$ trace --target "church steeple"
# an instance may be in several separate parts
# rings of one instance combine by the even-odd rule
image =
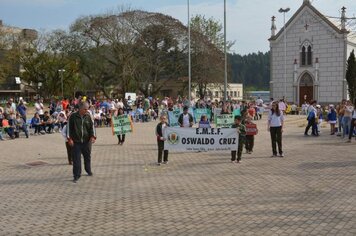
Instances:
[[[273,16],[272,19],[271,33],[271,37],[274,37],[276,34],[277,26],[276,28],[275,19],[277,17]]]

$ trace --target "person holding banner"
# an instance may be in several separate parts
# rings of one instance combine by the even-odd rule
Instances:
[[[273,155],[270,157],[277,157],[277,145],[278,143],[278,147],[279,155],[280,157],[284,157],[284,155],[282,149],[282,136],[284,119],[283,112],[279,110],[279,106],[278,102],[272,102],[272,107],[269,113],[268,120],[268,129],[267,129],[270,134],[271,138]]]
[[[125,133],[121,134],[119,134],[117,135],[118,141],[118,145],[123,145],[125,141]],[[123,108],[118,108],[117,115],[118,116],[124,115],[124,111]]]
[[[164,143],[165,139],[163,135],[164,133],[164,129],[170,125],[167,122],[167,116],[165,115],[161,115],[160,118],[160,123],[157,124],[156,129],[156,133],[158,148],[158,160],[157,165],[160,166],[162,162],[162,151],[163,153],[163,164],[168,164],[168,150],[164,150]]]
[[[207,116],[208,115],[203,114],[201,117],[199,124],[199,128],[211,128],[210,122],[208,121]]]
[[[245,121],[246,131],[246,138],[245,143],[246,153],[248,154],[252,154],[254,145],[254,136],[257,135],[258,131],[257,126],[256,124],[252,122],[252,118],[251,116],[247,116]]]
[[[189,109],[186,105],[183,109],[183,113],[179,116],[178,120],[178,124],[179,122],[180,127],[188,128],[193,126],[194,122],[194,120],[192,114],[188,113],[188,109]]]
[[[231,151],[231,162],[234,163],[240,163],[242,154],[242,151],[245,139],[246,132],[246,128],[245,125],[242,124],[242,117],[240,116],[235,116],[235,120],[234,118],[235,124],[230,128],[236,128],[238,135],[239,133],[238,146],[238,150],[236,151]],[[236,156],[237,154],[237,158]]]

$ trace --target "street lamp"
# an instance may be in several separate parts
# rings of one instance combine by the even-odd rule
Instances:
[[[284,9],[282,8],[279,9],[279,13],[283,13],[284,19],[284,31],[283,29],[284,35],[284,100],[286,97],[287,84],[286,73],[287,75],[286,68],[286,64],[287,50],[286,33],[286,29],[285,14],[290,11],[290,8],[288,7]]]
[[[63,73],[66,71],[63,69],[59,69],[58,71],[61,75],[61,86],[62,98],[62,100],[64,96],[62,95],[64,94],[63,91],[64,90],[63,87]]]
[[[224,102],[228,101],[227,100],[227,56],[226,33],[226,0],[224,0],[224,52],[225,60],[224,69]]]
[[[187,0],[188,9],[188,88],[188,94],[189,104],[191,104],[191,35],[190,18],[190,0]]]

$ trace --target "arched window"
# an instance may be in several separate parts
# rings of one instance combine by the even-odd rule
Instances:
[[[312,66],[312,60],[313,62],[312,55],[312,45],[307,41],[305,42],[304,42],[301,48],[301,53],[300,58],[301,56],[300,62],[301,60],[301,66]]]
[[[301,65],[304,66],[306,65],[306,50],[305,46],[302,47],[301,58]]]
[[[310,45],[308,46],[307,59],[307,65],[312,65],[312,49]]]

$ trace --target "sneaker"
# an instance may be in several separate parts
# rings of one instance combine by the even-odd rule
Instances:
[[[166,162],[163,162],[163,164],[168,164],[168,161],[164,161]]]
[[[284,157],[284,153],[282,153],[278,156],[280,157]]]
[[[232,164],[237,163],[236,161],[231,161]]]
[[[157,165],[158,166],[160,166],[162,164],[158,162]]]
[[[94,173],[90,172],[89,171],[88,176],[93,176],[93,174]]]
[[[273,154],[272,153],[271,158],[276,157],[277,157],[277,154]]]

